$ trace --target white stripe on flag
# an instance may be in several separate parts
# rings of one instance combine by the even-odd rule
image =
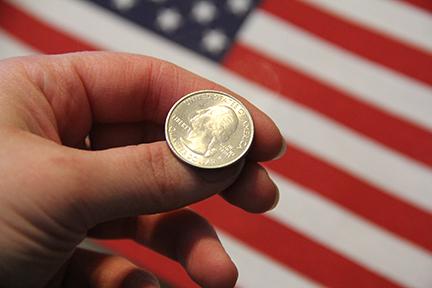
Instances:
[[[401,283],[409,287],[428,287],[432,282],[432,254],[383,230],[367,221],[353,214],[347,210],[292,182],[272,172],[271,176],[278,185],[281,192],[279,204],[276,209],[267,214],[279,221],[297,229],[309,237],[316,240],[333,249],[340,252],[364,266],[369,267],[381,274],[386,276],[396,282]]]
[[[39,2],[20,0],[11,1],[11,3],[19,3],[21,7],[49,22],[86,40],[107,49],[145,54],[168,60],[224,85],[240,93],[268,113],[278,124],[286,138],[293,143],[357,176],[382,188],[388,192],[428,211],[432,211],[432,193],[429,192],[432,186],[432,170],[398,153],[394,152],[376,142],[371,141],[335,122],[297,104],[287,100],[283,100],[271,91],[244,79],[179,46],[175,46],[170,42],[123,19],[88,2],[59,0],[44,0]],[[50,9],[46,9],[42,3],[50,5]]]
[[[105,254],[114,255],[111,250],[105,248],[93,241],[89,238],[85,238],[78,246],[80,248]]]
[[[33,50],[23,43],[19,41],[2,29],[0,27],[0,59],[1,59],[18,56],[33,54]]]
[[[382,108],[395,114],[408,119],[432,130],[432,88],[422,83],[404,76],[384,67],[357,56],[328,42],[323,41],[309,33],[304,31],[289,23],[272,16],[266,12],[258,10],[250,16],[240,32],[240,41],[253,48],[280,62],[296,68],[330,85],[346,91],[352,96]]]
[[[328,0],[306,0],[310,3],[321,9],[326,10],[350,21],[359,23],[363,25],[382,32],[391,36],[416,45],[426,50],[432,51],[432,23],[432,18],[429,13],[406,3],[402,1],[388,0],[346,0],[342,1]]]
[[[258,288],[267,287],[273,287],[277,288],[292,287],[305,288],[322,287],[322,286],[286,267],[280,266],[266,256],[236,240],[227,234],[219,230],[217,232],[220,239],[229,254],[238,267],[239,275],[238,285],[241,287],[254,287]]]

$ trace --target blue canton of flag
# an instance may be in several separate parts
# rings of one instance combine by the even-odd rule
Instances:
[[[215,61],[221,61],[233,42],[238,31],[242,24],[254,8],[259,4],[260,0],[224,0],[220,1],[212,0],[145,0],[141,1],[137,0],[114,0],[110,1],[98,0],[85,0],[97,4],[139,25],[151,30],[156,33],[180,44]]]

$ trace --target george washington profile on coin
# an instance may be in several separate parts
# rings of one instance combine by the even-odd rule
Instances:
[[[186,147],[192,151],[205,157],[210,157],[216,153],[218,145],[227,141],[237,128],[238,123],[238,119],[234,111],[230,107],[223,105],[217,105],[196,111],[193,116],[189,121],[191,125],[192,129],[185,137],[180,137],[180,139]]]
[[[191,93],[183,97],[173,106],[168,114],[165,126],[166,139],[169,146],[176,156],[182,160],[192,165],[202,168],[220,168],[234,163],[246,154],[252,142],[253,134],[253,124],[251,116],[244,105],[231,95],[222,92],[209,90],[204,90]]]

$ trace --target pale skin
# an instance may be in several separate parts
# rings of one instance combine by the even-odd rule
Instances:
[[[88,52],[53,56],[23,57],[0,61],[0,283],[6,287],[158,287],[158,281],[153,275],[121,257],[86,251],[75,247],[87,236],[97,238],[129,238],[179,262],[195,282],[204,287],[233,287],[238,275],[236,267],[220,243],[213,227],[203,217],[183,207],[218,193],[231,204],[253,213],[265,212],[274,206],[278,198],[278,189],[258,162],[272,160],[283,151],[284,142],[278,129],[268,116],[241,97],[218,85],[169,63],[149,57],[128,54],[101,52]],[[184,94],[203,89],[215,89],[233,94],[245,104],[252,114],[255,126],[255,139],[247,158],[232,166],[214,171],[203,171],[184,164],[173,155],[164,141],[163,124],[170,107]],[[88,134],[90,141],[90,148],[84,141]]]

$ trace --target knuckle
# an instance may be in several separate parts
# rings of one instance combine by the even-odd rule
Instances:
[[[139,192],[140,193],[145,192],[148,200],[152,202],[150,206],[157,207],[162,207],[163,210],[167,205],[167,203],[171,203],[175,198],[173,195],[176,188],[176,178],[173,174],[170,168],[169,161],[162,145],[151,145],[153,144],[146,145],[145,145],[144,149],[138,148],[138,151],[134,151],[130,154],[135,155],[133,161],[134,169],[136,169],[136,176],[140,178],[135,180],[139,183],[137,187],[142,187]]]
[[[148,162],[149,176],[151,187],[149,191],[149,195],[151,196],[153,201],[157,203],[159,207],[165,207],[164,204],[166,199],[169,199],[168,203],[172,201],[176,198],[172,197],[173,191],[177,188],[175,175],[173,175],[168,162],[167,156],[163,148],[159,145],[150,145],[151,148],[147,150],[149,160]]]
[[[85,173],[83,173],[83,167],[80,155],[71,151],[59,151],[50,155],[46,160],[48,165],[53,168],[52,171],[53,175],[51,176],[57,178],[61,177],[69,181],[72,187],[82,187],[88,180]]]

